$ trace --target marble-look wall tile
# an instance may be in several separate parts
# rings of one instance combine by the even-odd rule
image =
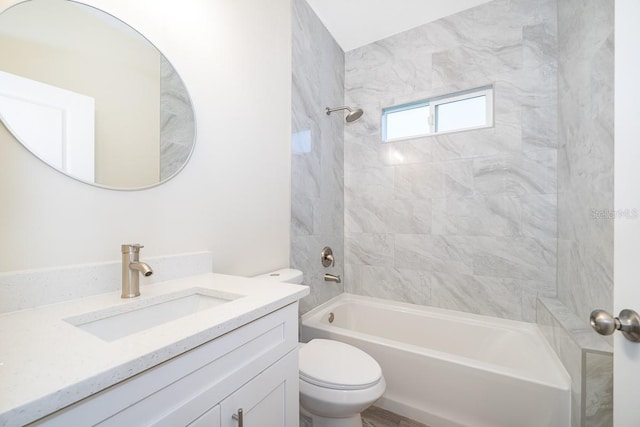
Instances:
[[[521,231],[523,236],[551,240],[557,237],[557,194],[528,194],[520,197],[519,200],[521,204]]]
[[[300,236],[311,235],[313,234],[314,218],[314,207],[313,205],[314,199],[298,193],[292,191],[291,214],[291,230],[292,236]]]
[[[489,156],[495,155],[516,154],[520,152],[522,146],[521,141],[521,132],[519,119],[513,119],[519,121],[516,123],[509,123],[498,126],[498,122],[493,128],[488,128],[471,131],[459,132],[435,136],[432,136],[433,140],[432,157],[434,161],[441,161]],[[496,112],[496,121],[499,120],[500,115]],[[517,117],[521,117],[518,113]]]
[[[522,137],[523,151],[545,148],[557,148],[558,144],[557,107],[557,86],[555,82],[557,78],[557,19],[552,21],[544,21],[539,24],[523,28],[523,63],[528,77],[525,82],[525,90],[527,94],[527,101],[522,107]],[[544,126],[539,125],[544,122]]]
[[[520,234],[520,206],[514,198],[499,195],[495,196],[458,198],[454,197],[434,199],[432,218],[432,226],[433,234],[444,235],[471,236],[515,236]]]
[[[355,233],[347,232],[345,235],[345,254],[346,258],[350,264],[385,266],[393,266],[394,254],[394,240],[392,234],[370,233]]]
[[[343,277],[345,267],[342,261],[346,258],[343,249],[343,236],[310,235],[308,236],[292,236],[290,267],[304,271],[304,284],[310,286],[311,291],[309,295],[300,300],[300,312],[304,313],[332,298],[344,292],[344,283],[324,282],[323,277],[326,272]],[[324,246],[331,246],[336,262],[335,267],[325,268],[320,262],[320,252]]]
[[[556,239],[546,240],[523,237],[508,238],[504,237],[478,237],[474,242],[473,268],[476,275],[511,278],[547,282],[555,282],[556,276]]]
[[[379,144],[379,137],[377,136],[370,138],[368,145],[378,150],[378,157],[385,165],[404,165],[418,163],[424,163],[432,161],[432,138],[428,137],[399,141],[393,143]]]
[[[393,167],[380,166],[376,167],[366,168],[355,171],[345,171],[345,175],[344,179],[345,185],[345,203],[348,204],[351,199],[365,199],[380,202],[388,201],[394,198],[395,179],[396,173]]]
[[[591,311],[596,308],[601,308],[611,312],[613,307],[613,283],[612,242],[605,240],[600,242],[592,241],[583,242],[578,240],[558,240],[558,261],[559,265],[558,278],[558,296],[564,304],[571,308],[582,321],[587,324]],[[607,338],[612,342],[612,337]]]
[[[345,103],[365,109],[364,118],[345,127],[345,242],[347,290],[399,300],[416,293],[409,271],[427,278],[430,288],[428,301],[432,305],[520,320],[535,321],[534,300],[540,295],[555,295],[557,154],[556,1],[496,0],[345,53]],[[380,134],[380,108],[489,84],[494,85],[494,127],[383,143]]]
[[[360,233],[362,232],[377,233],[431,234],[431,219],[432,205],[430,199],[422,200],[394,200],[390,202],[391,206],[365,199],[354,199],[345,205],[345,227],[352,232]]]
[[[605,0],[561,0],[558,4],[558,130],[559,140],[558,165],[558,298],[586,323],[590,312],[593,308],[613,309],[613,218],[607,217],[599,219],[593,213],[613,212],[613,198],[613,79],[614,65],[613,56],[614,4]]]
[[[584,419],[586,427],[609,427],[613,426],[613,355],[609,353],[585,352],[584,357],[585,384],[584,403],[585,412]]]
[[[433,272],[457,272],[465,274],[473,274],[473,237],[461,236],[448,236],[401,234],[395,234],[394,250],[394,266],[398,268],[418,270]]]
[[[443,197],[445,194],[445,179],[443,170],[444,166],[440,163],[431,163],[427,164],[420,164],[402,165],[395,167],[394,198],[401,199],[428,199],[434,197]]]
[[[537,308],[537,322],[544,336],[559,358],[571,378],[572,388],[572,427],[612,426],[613,388],[613,347],[597,334],[569,308],[556,298],[539,298]]]
[[[507,172],[506,177],[506,191],[510,194],[516,195],[531,194],[556,194],[556,177],[557,151],[553,149],[545,150],[528,151],[521,154],[508,156],[505,160]]]
[[[344,105],[344,54],[324,26],[304,0],[293,0],[292,118],[292,205],[290,266],[304,271],[306,285],[310,285],[311,293],[301,301],[299,310],[303,313],[344,291],[343,285],[323,281],[325,272],[344,276],[344,181],[345,177],[344,160],[344,121],[341,112],[327,116],[324,108]],[[334,251],[335,266],[326,268],[320,264],[320,252],[324,246],[330,246]]]
[[[581,349],[577,343],[572,339],[569,333],[555,317],[548,305],[539,300],[537,308],[537,323],[546,339],[558,357],[565,368],[571,379],[571,427],[583,427],[582,422],[582,354]]]
[[[431,295],[432,305],[443,308],[456,310],[483,315],[512,319],[521,319],[522,282],[516,280],[455,273],[433,273],[431,280]]]
[[[345,292],[415,304],[431,305],[431,277],[427,272],[409,269],[391,268],[384,266],[346,264],[345,275],[350,278],[345,286]],[[397,287],[400,282],[403,287]]]
[[[361,160],[357,163],[346,163],[344,166],[346,172],[359,171],[364,169],[380,167],[380,158],[388,153],[383,154],[379,148],[377,142],[378,137],[376,136],[366,136],[354,138],[353,139],[350,144],[344,146],[344,157],[357,158]],[[390,153],[389,159],[391,159],[394,153]],[[392,164],[391,162],[386,164]]]
[[[503,45],[495,47],[485,46],[462,45],[448,50],[432,53],[433,85],[437,91],[444,92],[441,88],[450,91],[462,90],[478,86],[482,86],[485,82],[493,80],[495,75],[518,71],[522,65],[522,45],[520,39],[509,45]]]
[[[506,193],[507,170],[506,161],[506,157],[501,155],[495,156],[483,156],[473,158],[474,190],[475,194],[489,195]]]

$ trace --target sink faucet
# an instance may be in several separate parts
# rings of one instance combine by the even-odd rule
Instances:
[[[132,298],[140,295],[139,286],[139,273],[142,273],[145,277],[153,274],[153,271],[148,264],[139,261],[139,257],[140,249],[145,246],[138,244],[121,244],[122,260],[122,298]]]

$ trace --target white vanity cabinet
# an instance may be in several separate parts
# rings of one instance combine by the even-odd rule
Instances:
[[[297,392],[297,388],[290,385],[298,381],[298,372],[290,369],[291,364],[297,364],[297,351],[292,351],[273,365],[198,418],[194,422],[189,424],[190,427],[234,427],[239,425],[239,410],[242,410],[243,427],[283,426],[291,426],[298,421]]]
[[[292,426],[298,422],[298,407],[296,403],[298,398],[298,388],[290,385],[298,382],[298,372],[290,369],[291,364],[297,364],[297,351],[292,351],[266,370],[212,408],[188,426],[193,427],[233,427],[240,424],[239,410],[242,410],[243,427],[286,426]]]
[[[243,427],[292,427],[298,425],[298,400],[297,303],[293,303],[188,351],[113,386],[37,421],[32,425],[67,426],[101,425],[106,426],[178,426],[237,427],[240,421],[233,418],[241,407],[243,414]]]

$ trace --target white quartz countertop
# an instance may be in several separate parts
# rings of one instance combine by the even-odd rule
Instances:
[[[211,273],[141,287],[141,297],[121,300],[119,291],[0,315],[0,426],[24,425],[89,396],[193,348],[298,300],[309,293],[308,287]],[[112,309],[116,312],[128,309],[127,305],[142,304],[148,299],[162,299],[164,295],[195,288],[242,296],[233,300],[109,342],[103,340],[63,320],[77,316],[81,317],[99,310]]]

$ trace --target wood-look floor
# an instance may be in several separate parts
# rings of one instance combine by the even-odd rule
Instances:
[[[429,426],[385,410],[374,406],[373,406],[362,413],[363,427],[429,427]]]
[[[362,413],[363,427],[429,427],[429,426],[380,408],[373,406]],[[300,427],[313,427],[310,419],[301,414],[300,419]]]

